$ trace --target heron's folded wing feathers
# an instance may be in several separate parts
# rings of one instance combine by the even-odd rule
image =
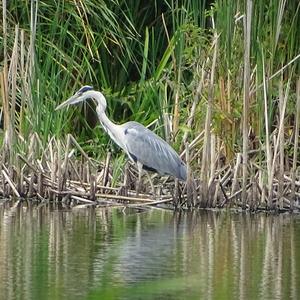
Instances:
[[[125,143],[126,149],[128,153],[132,158],[137,160],[147,167],[153,169],[162,174],[169,174],[181,179],[185,181],[186,175],[186,169],[185,165],[180,158],[173,148],[166,142],[154,133],[138,123],[132,122],[126,124],[127,126],[125,129]]]

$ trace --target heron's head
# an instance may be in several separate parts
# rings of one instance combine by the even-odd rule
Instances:
[[[93,87],[89,86],[85,86],[81,87],[75,94],[65,101],[56,107],[55,111],[56,110],[60,109],[68,105],[70,105],[82,102],[88,99],[94,99],[97,103],[99,108],[104,111],[106,108],[106,100],[102,93],[93,89]]]

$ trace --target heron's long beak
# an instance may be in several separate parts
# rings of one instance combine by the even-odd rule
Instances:
[[[76,94],[72,96],[68,99],[56,107],[55,110],[58,110],[68,105],[70,105],[78,103],[84,100],[85,99],[81,99],[83,98]]]

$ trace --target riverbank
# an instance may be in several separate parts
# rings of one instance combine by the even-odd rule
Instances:
[[[194,143],[187,147],[182,154],[187,159],[188,169],[188,180],[184,183],[168,177],[162,177],[157,174],[150,173],[156,190],[153,196],[150,184],[145,175],[143,179],[143,185],[138,196],[136,194],[137,170],[135,166],[129,162],[116,168],[116,164],[109,151],[104,162],[96,161],[88,156],[72,135],[68,135],[65,143],[52,137],[46,147],[43,147],[38,134],[32,134],[30,141],[30,151],[25,154],[16,154],[14,164],[2,163],[0,178],[0,195],[4,198],[11,197],[15,199],[35,199],[41,201],[60,202],[66,205],[139,207],[146,206],[167,206],[172,209],[179,208],[185,209],[192,208],[236,208],[253,211],[296,212],[300,211],[299,196],[300,183],[296,178],[295,174],[275,172],[270,189],[267,173],[257,162],[254,154],[251,159],[248,168],[250,176],[246,179],[246,200],[242,199],[243,188],[242,165],[241,153],[230,164],[223,164],[219,153],[214,153],[215,165],[210,167],[215,169],[213,177],[209,178],[206,188],[201,180],[201,172],[189,157],[194,155]],[[8,152],[2,152],[2,158],[9,158]],[[118,181],[114,180],[118,173]],[[275,166],[277,170],[281,166]]]

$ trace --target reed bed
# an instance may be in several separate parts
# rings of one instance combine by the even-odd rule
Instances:
[[[235,207],[252,210],[292,211],[299,210],[300,201],[299,152],[300,86],[299,63],[300,59],[299,18],[300,4],[279,0],[273,0],[266,4],[262,1],[215,1],[213,5],[196,6],[196,1],[184,1],[180,5],[175,1],[167,1],[156,9],[139,1],[135,7],[128,6],[125,2],[96,5],[92,0],[76,3],[57,2],[55,6],[32,0],[27,3],[18,1],[2,2],[3,15],[1,44],[3,51],[0,78],[2,107],[1,120],[3,124],[0,176],[1,185],[0,194],[4,197],[32,198],[84,205],[159,205],[188,208],[194,207],[207,208]],[[151,195],[146,180],[143,191],[137,198],[135,193],[136,171],[110,143],[98,124],[93,108],[86,106],[57,113],[53,109],[81,85],[90,83],[106,95],[111,118],[122,122],[133,120],[143,123],[162,136],[180,152],[188,167],[188,181],[183,183],[153,175],[157,195]],[[143,18],[136,10],[136,6],[144,9]],[[62,25],[61,16],[69,16]]]
[[[9,162],[2,162],[0,178],[0,195],[5,198],[24,199],[34,199],[45,202],[49,201],[60,202],[66,205],[75,206],[122,206],[137,207],[154,205],[172,208],[241,208],[253,211],[274,210],[281,212],[289,210],[300,210],[300,193],[296,190],[300,189],[300,181],[295,180],[295,174],[288,172],[280,173],[272,179],[272,202],[269,198],[269,182],[262,183],[261,176],[263,170],[259,164],[259,156],[254,153],[249,154],[251,158],[248,170],[252,177],[248,177],[246,189],[246,203],[242,197],[243,187],[243,178],[241,154],[229,164],[223,165],[216,150],[216,162],[218,166],[209,181],[207,194],[203,195],[203,185],[201,179],[191,173],[190,167],[192,157],[195,152],[193,144],[185,149],[184,153],[188,161],[188,179],[186,183],[179,183],[168,177],[163,179],[156,175],[151,176],[154,181],[156,194],[152,196],[149,183],[144,181],[142,192],[136,195],[136,184],[138,176],[135,166],[128,162],[122,172],[120,183],[116,185],[113,184],[113,164],[110,158],[111,153],[107,154],[106,160],[99,162],[89,157],[80,146],[72,135],[68,135],[67,140],[63,142],[53,137],[49,141],[46,147],[42,146],[40,137],[35,132],[30,139],[30,151],[23,155],[18,153],[13,167]],[[280,171],[280,159],[276,168]],[[2,157],[8,156],[3,152]]]

